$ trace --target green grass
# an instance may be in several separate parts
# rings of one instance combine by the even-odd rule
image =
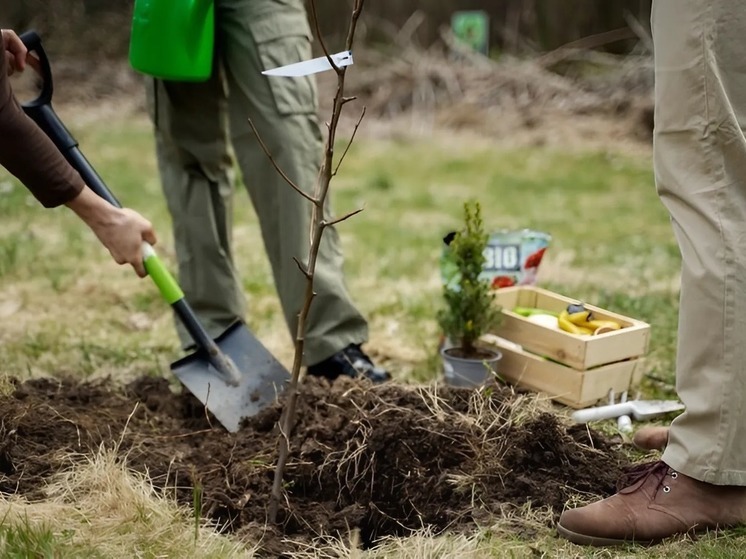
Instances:
[[[505,148],[486,141],[441,135],[408,140],[369,139],[363,134],[354,144],[332,186],[333,207],[338,216],[361,207],[365,211],[338,226],[346,258],[347,282],[357,303],[370,321],[370,350],[391,369],[398,382],[424,382],[439,376],[435,312],[440,302],[439,260],[442,236],[459,224],[465,199],[480,199],[487,229],[530,228],[550,233],[553,238],[538,277],[541,286],[651,323],[652,335],[646,370],[650,377],[643,382],[643,396],[672,395],[666,390],[673,384],[678,292],[679,255],[666,212],[656,197],[649,155],[534,147]],[[0,310],[0,372],[21,377],[60,374],[88,376],[109,374],[123,382],[138,374],[167,374],[168,363],[179,354],[170,311],[148,279],[139,281],[129,269],[116,266],[86,228],[67,209],[43,210],[13,179],[0,175]],[[122,202],[144,213],[155,225],[161,240],[157,248],[172,271],[175,267],[170,222],[157,178],[151,130],[144,116],[112,118],[79,126],[68,122],[83,151]],[[249,323],[266,345],[288,364],[292,357],[292,347],[277,300],[267,259],[257,242],[260,237],[256,217],[245,193],[239,190],[236,206],[236,260],[250,304]],[[543,527],[531,542],[497,528],[474,540],[430,540],[434,556],[446,556],[456,547],[471,557],[629,557],[641,550],[587,550],[559,542]],[[673,543],[644,552],[649,557],[740,557],[745,538],[738,532],[697,542]],[[41,526],[32,526],[24,536],[3,525],[1,536],[8,546],[22,536],[40,546],[53,545],[65,557],[66,536]],[[406,551],[407,543],[391,542],[391,556],[425,557]]]
[[[21,559],[29,557],[51,558],[56,557],[71,557],[69,546],[71,534],[65,533],[57,535],[54,531],[43,523],[32,524],[27,518],[22,521],[14,524],[0,524],[0,547],[3,557],[10,559]]]

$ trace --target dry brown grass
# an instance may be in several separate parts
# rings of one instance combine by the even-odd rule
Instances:
[[[42,526],[56,534],[73,535],[67,544],[77,549],[108,558],[157,557],[230,558],[248,558],[253,556],[253,550],[245,545],[218,534],[213,527],[201,521],[197,524],[191,511],[179,506],[167,496],[157,493],[147,476],[130,471],[117,455],[116,450],[102,448],[94,456],[71,456],[71,469],[56,476],[46,489],[47,499],[33,503],[16,497],[3,497],[0,501],[0,516],[3,527],[24,525],[31,529]]]

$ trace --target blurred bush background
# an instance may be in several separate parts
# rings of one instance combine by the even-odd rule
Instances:
[[[443,27],[449,26],[453,12],[460,10],[480,10],[488,13],[490,25],[489,35],[492,53],[524,54],[548,51],[583,38],[585,47],[596,48],[617,54],[623,54],[633,48],[639,39],[630,28],[631,21],[645,29],[649,28],[651,0],[467,0],[368,0],[365,6],[360,32],[367,43],[387,42],[416,14],[419,23],[409,38],[425,48],[437,40]],[[60,54],[100,57],[121,57],[127,53],[130,17],[134,1],[110,0],[4,0],[1,14],[3,26],[23,30],[34,28],[42,33],[49,48]],[[346,28],[351,0],[317,0],[317,9],[324,33],[332,41]]]

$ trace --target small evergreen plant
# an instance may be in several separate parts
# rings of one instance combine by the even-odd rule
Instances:
[[[473,201],[464,203],[464,226],[454,237],[449,246],[450,258],[457,270],[458,287],[444,286],[443,294],[445,305],[437,314],[437,320],[446,336],[461,348],[462,357],[468,358],[481,356],[482,352],[475,345],[481,336],[500,324],[502,316],[501,308],[494,303],[494,292],[488,280],[480,277],[484,264],[484,252],[488,242],[488,235],[484,232],[480,203]]]

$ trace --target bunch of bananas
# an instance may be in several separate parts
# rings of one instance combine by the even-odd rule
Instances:
[[[594,335],[621,329],[621,325],[617,321],[595,319],[591,311],[587,310],[582,304],[572,304],[558,314],[558,324],[561,329],[572,334],[583,335]]]

